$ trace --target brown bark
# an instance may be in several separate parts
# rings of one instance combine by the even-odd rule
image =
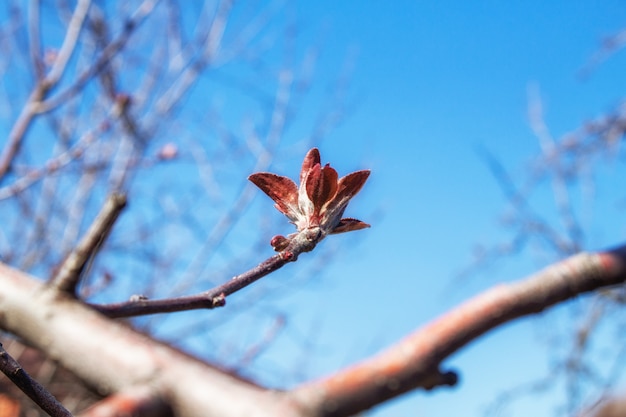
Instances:
[[[549,307],[584,293],[623,283],[626,279],[626,245],[611,251],[596,253],[582,253],[551,266],[523,280],[499,285],[460,305],[376,356],[320,380],[309,382],[290,391],[282,392],[265,389],[180,352],[99,314],[81,302],[20,272],[0,264],[0,327],[17,335],[59,362],[101,393],[106,394],[134,392],[137,388],[148,389],[178,416],[347,416],[372,407],[412,389],[455,384],[455,374],[439,372],[440,364],[453,353],[488,331],[516,318],[540,312]]]

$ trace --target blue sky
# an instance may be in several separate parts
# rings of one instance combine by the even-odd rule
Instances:
[[[371,177],[345,213],[372,224],[372,229],[329,237],[318,249],[231,298],[227,308],[207,314],[200,312],[178,314],[166,323],[179,330],[192,322],[215,325],[206,339],[188,340],[189,349],[216,357],[234,347],[241,351],[260,342],[277,312],[287,316],[287,324],[266,352],[261,354],[249,374],[273,386],[288,387],[307,379],[323,376],[379,351],[466,299],[496,283],[519,279],[547,264],[550,258],[529,251],[460,280],[457,273],[469,264],[475,244],[496,245],[511,237],[499,221],[507,203],[479,151],[487,149],[518,179],[524,179],[531,159],[539,153],[539,145],[528,124],[528,90],[539,91],[545,107],[545,120],[556,138],[610,109],[624,96],[625,53],[620,50],[583,81],[578,72],[598,49],[602,39],[626,27],[626,6],[623,2],[543,1],[449,1],[341,2],[324,0],[287,2],[270,29],[280,34],[284,23],[296,23],[295,62],[303,59],[308,47],[320,48],[310,90],[277,150],[271,171],[296,179],[312,124],[337,88],[336,78],[346,76],[345,120],[316,143],[325,162],[330,162],[342,175],[357,169],[371,168]],[[560,308],[535,320],[520,320],[492,332],[448,360],[443,367],[458,370],[462,382],[455,388],[409,394],[371,411],[370,416],[448,415],[481,416],[502,391],[549,375],[556,356],[548,341],[568,333],[570,308]],[[131,210],[150,219],[150,202],[176,204],[194,214],[207,209],[206,224],[220,217],[218,211],[236,199],[243,186],[223,187],[222,206],[213,207],[196,194],[201,187],[167,192],[198,172],[185,153],[185,141],[196,135],[221,151],[207,113],[222,109],[225,124],[241,133],[246,117],[258,117],[250,97],[237,96],[219,82],[229,79],[217,70],[203,79],[159,140],[180,137],[181,161],[139,175],[131,195]],[[624,233],[624,196],[617,193],[624,168],[607,162],[597,172],[597,202],[593,204],[589,245],[590,250],[618,244]],[[543,396],[519,397],[500,416],[550,415],[564,401],[564,388],[559,384]],[[206,270],[221,267],[237,255],[244,269],[272,254],[268,244],[256,259],[248,259],[249,244],[237,230],[224,238],[224,251],[208,259]],[[161,238],[175,247],[188,238],[164,225],[148,244],[124,227],[124,215],[115,231],[141,249],[164,248]],[[153,277],[145,265],[137,267],[119,258],[117,274],[123,292],[141,292],[145,281]],[[265,208],[280,227],[271,234],[285,234],[294,231],[259,190],[252,205]],[[216,173],[216,182],[235,173],[242,184],[251,172],[238,172],[248,163],[226,155],[226,173]],[[548,187],[536,195],[537,210],[549,217],[555,212]],[[235,17],[244,20],[255,6],[236,4]],[[176,268],[193,256],[193,249],[178,250],[185,259],[176,259]],[[131,71],[121,86],[131,91],[137,81]],[[26,144],[46,159],[41,143],[35,140]],[[246,211],[248,224],[259,224],[257,211]],[[60,31],[52,31],[46,39],[51,45],[60,40]],[[282,60],[280,44],[268,55]],[[273,85],[255,85],[253,94]],[[584,311],[583,302],[568,306]],[[155,214],[155,229],[164,221]],[[159,328],[165,338],[170,327]],[[249,299],[257,303],[248,309]]]
[[[352,107],[348,119],[319,144],[323,160],[332,162],[341,175],[358,168],[372,168],[372,174],[362,193],[350,205],[346,214],[372,223],[372,229],[332,238],[338,246],[337,256],[319,279],[283,302],[294,310],[290,325],[314,332],[319,357],[304,364],[307,375],[323,375],[380,349],[493,283],[520,278],[543,265],[535,257],[519,257],[460,281],[454,277],[469,261],[475,243],[495,244],[506,240],[507,234],[497,221],[507,204],[477,149],[486,148],[521,179],[528,163],[540,150],[528,124],[528,88],[538,88],[544,101],[546,122],[556,137],[613,107],[624,94],[623,73],[626,64],[622,51],[603,64],[587,79],[578,78],[579,71],[597,50],[602,39],[622,29],[626,23],[626,6],[621,2],[540,2],[457,1],[337,2],[298,2],[295,8],[303,40],[323,38],[316,77],[330,80],[347,57],[355,56],[350,92]],[[480,416],[502,390],[537,379],[548,373],[550,350],[540,339],[545,326],[532,320],[523,320],[503,327],[468,347],[445,363],[460,372],[461,382],[456,388],[411,394],[371,412],[373,416],[440,415]],[[530,400],[526,396],[511,404],[507,416],[550,415],[563,399],[562,388]],[[606,234],[592,243],[600,247],[619,243]],[[290,266],[271,279],[287,279],[298,266]],[[296,176],[298,171],[280,173]]]

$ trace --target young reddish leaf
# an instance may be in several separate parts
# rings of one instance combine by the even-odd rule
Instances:
[[[361,189],[368,178],[370,174],[370,170],[361,170],[349,174],[341,178],[338,183],[338,194],[342,193],[342,194],[350,196],[350,198],[354,197]]]
[[[356,219],[350,218],[342,218],[339,223],[333,230],[330,234],[335,234],[358,230],[371,227],[370,225],[366,223]]]
[[[309,174],[306,178],[306,192],[314,207],[314,212],[317,216],[326,202],[333,198],[337,190],[337,181],[338,175],[336,171],[327,164],[323,169],[318,163],[309,172]]]
[[[300,174],[300,184],[303,184],[306,176],[309,171],[316,165],[321,165],[321,159],[319,151],[317,148],[313,148],[308,151],[304,158]]]
[[[276,208],[288,217],[294,222],[297,215],[298,200],[298,189],[296,184],[289,178],[269,173],[257,173],[250,175],[248,179],[252,182],[270,197],[276,204]]]
[[[324,198],[324,204],[335,197],[338,187],[338,175],[337,171],[330,166],[330,164],[326,164],[326,166],[322,169],[323,173],[324,181],[325,192],[326,196]]]
[[[342,217],[350,199],[360,191],[369,176],[370,171],[366,170],[354,172],[338,180],[338,172],[328,164],[321,166],[319,150],[313,147],[305,156],[300,175],[300,183],[299,188],[290,178],[268,173],[259,173],[251,175],[249,179],[275,201],[277,209],[287,216],[295,225],[299,232],[314,230],[320,233],[332,234],[352,231],[370,227],[368,224],[356,219]],[[270,244],[278,251],[285,251],[291,239],[275,235]]]
[[[369,176],[370,172],[368,169],[351,173],[341,178],[338,182],[338,188],[335,196],[328,204],[325,210],[331,213],[341,209],[343,207],[358,193],[363,186]]]

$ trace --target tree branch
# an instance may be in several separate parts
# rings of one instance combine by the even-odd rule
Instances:
[[[73,83],[63,90],[43,101],[37,103],[36,111],[41,114],[49,112],[57,108],[82,91],[89,81],[109,65],[112,59],[123,50],[135,29],[151,14],[157,0],[144,0],[136,9],[134,13],[127,19],[120,34],[110,43],[104,47],[90,65],[76,76]]]
[[[86,14],[90,4],[90,0],[82,0],[78,2],[66,33],[63,43],[56,60],[49,72],[44,79],[38,81],[23,108],[18,118],[12,128],[8,136],[6,144],[0,155],[0,182],[11,169],[14,160],[20,149],[24,138],[29,127],[37,112],[37,107],[46,96],[49,91],[57,84],[64,72],[68,61],[73,53],[75,48],[76,42]]]
[[[68,62],[73,54],[84,22],[92,0],[79,0],[77,4],[68,26],[65,37],[56,57],[54,63],[43,81],[45,91],[49,90],[52,86],[56,85],[65,71]]]
[[[127,325],[107,319],[79,301],[53,289],[24,273],[0,263],[0,328],[18,336],[34,347],[41,350],[103,395],[125,392],[141,386],[153,388],[155,394],[172,407],[173,413],[178,417],[216,416],[259,417],[288,416],[302,416],[283,394],[274,390],[267,390],[239,377],[232,375],[134,330]]]
[[[27,373],[14,358],[9,355],[0,342],[0,370],[22,391],[38,405],[48,414],[53,417],[72,417],[72,414],[51,394],[40,384]]]
[[[173,417],[172,411],[168,404],[163,401],[151,387],[136,387],[127,391],[114,394],[98,402],[80,414],[79,417],[109,417],[130,416],[153,417]]]
[[[111,194],[107,199],[101,210],[77,246],[66,258],[59,268],[57,273],[50,279],[49,284],[58,290],[75,295],[75,291],[80,279],[82,272],[89,261],[93,259],[99,249],[108,236],[114,224],[122,210],[126,205],[126,196],[123,194]]]
[[[211,309],[225,305],[225,298],[265,276],[279,269],[289,262],[295,262],[301,253],[311,251],[324,236],[317,227],[304,230],[295,235],[286,249],[264,261],[255,267],[210,290],[195,295],[157,300],[149,300],[142,296],[132,296],[130,301],[103,305],[90,304],[92,308],[110,318],[115,318],[200,309]]]
[[[457,380],[453,373],[437,371],[443,361],[464,346],[502,324],[520,317],[540,312],[549,307],[587,292],[624,283],[626,279],[626,244],[616,249],[598,253],[582,253],[551,266],[524,280],[499,285],[477,296],[423,327],[380,354],[320,380],[309,382],[286,393],[267,390],[203,363],[120,324],[110,321],[73,299],[30,278],[25,274],[0,264],[0,327],[16,335],[45,352],[101,392],[123,392],[131,387],[150,385],[170,404],[175,414],[183,417],[201,415],[244,416],[287,416],[310,417],[349,416],[372,407],[412,389],[451,385]],[[312,249],[317,242],[312,236],[295,237],[286,250],[275,256],[284,259],[279,264],[295,260],[298,250],[305,252]]]
[[[590,291],[605,287],[624,283],[626,279],[626,244],[616,249],[598,253],[581,253],[549,267],[523,280],[508,284],[501,284],[477,296],[413,333],[400,342],[368,360],[323,379],[307,383],[293,391],[292,395],[308,409],[322,411],[318,416],[346,416],[365,410],[410,390],[432,384],[433,374],[437,374],[440,365],[447,357],[488,331],[519,317],[538,313],[551,306]],[[444,385],[454,381],[450,378],[440,378]]]

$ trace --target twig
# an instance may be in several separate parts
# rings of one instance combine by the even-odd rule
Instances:
[[[58,56],[53,66],[46,77],[36,84],[27,101],[24,105],[20,114],[9,134],[4,148],[0,154],[0,182],[12,167],[14,160],[20,149],[26,133],[38,111],[37,107],[46,96],[49,91],[56,85],[61,78],[65,70],[67,63],[74,51],[78,35],[83,23],[91,1],[81,0],[77,5],[71,20]]]
[[[122,31],[118,37],[105,47],[101,51],[97,57],[92,62],[92,64],[77,75],[73,83],[63,90],[48,98],[38,102],[35,111],[40,114],[46,113],[51,111],[63,104],[83,90],[87,83],[111,63],[112,59],[125,47],[131,35],[143,22],[152,11],[155,4],[155,0],[145,0],[136,9],[136,10],[124,24]]]
[[[579,70],[578,75],[580,78],[585,79],[589,77],[597,68],[601,64],[608,58],[624,47],[626,44],[626,30],[623,29],[604,39],[600,46],[583,67]]]
[[[542,156],[545,161],[546,168],[554,173],[551,177],[555,204],[562,222],[565,227],[571,249],[570,254],[580,251],[584,242],[584,236],[581,225],[577,219],[575,211],[571,201],[567,180],[568,175],[567,170],[563,165],[565,159],[560,155],[559,146],[551,134],[545,122],[543,114],[543,104],[541,100],[538,86],[529,90],[529,107],[528,111],[531,128],[538,139],[542,152]]]
[[[319,228],[315,227],[301,231],[293,237],[286,249],[264,261],[248,271],[234,277],[229,281],[212,289],[195,295],[157,300],[148,300],[141,296],[135,296],[126,302],[102,305],[91,305],[94,309],[111,318],[115,318],[182,311],[197,309],[211,309],[225,305],[225,298],[237,291],[253,283],[263,277],[279,269],[287,263],[296,261],[301,253],[311,251],[324,237]]]
[[[0,187],[0,200],[5,200],[13,197],[45,178],[50,177],[55,173],[59,172],[73,162],[81,158],[96,141],[99,138],[111,129],[111,119],[107,117],[96,127],[82,134],[76,143],[70,148],[49,159],[42,167],[34,169],[28,171],[11,183]]]
[[[40,26],[41,22],[40,13],[41,5],[39,0],[31,0],[29,4],[28,11],[29,12],[28,25],[29,51],[37,82],[41,82],[45,75],[45,67],[42,59],[41,46],[41,39]]]
[[[109,234],[117,218],[126,204],[126,196],[122,194],[114,194],[108,197],[100,212],[77,246],[67,257],[60,267],[58,271],[50,280],[49,284],[53,287],[60,291],[71,293],[75,293],[76,287],[79,282],[82,272],[87,264],[96,254],[98,250]]]
[[[91,0],[80,0],[77,4],[68,26],[64,40],[55,60],[44,81],[44,87],[46,91],[52,86],[56,85],[64,73],[68,62],[73,54],[88,11],[91,4]]]
[[[0,370],[22,391],[38,405],[48,414],[53,417],[72,417],[71,413],[51,394],[40,384],[29,376],[27,372],[23,370],[19,363],[6,352],[0,342]]]

